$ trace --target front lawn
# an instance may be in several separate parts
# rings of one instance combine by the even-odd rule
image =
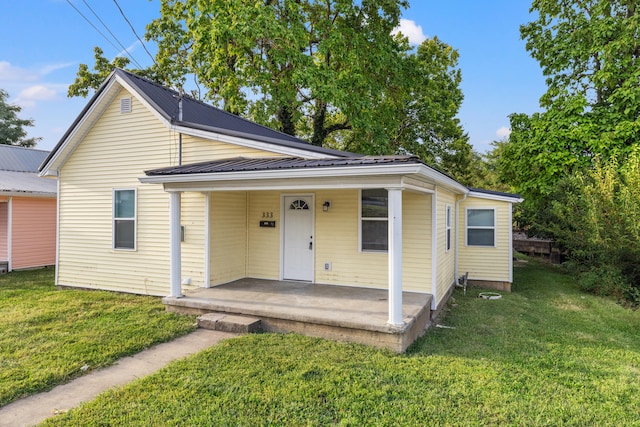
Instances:
[[[70,290],[59,291],[54,288],[53,269],[14,272],[0,276],[0,406],[24,396],[45,390],[95,369],[112,363],[121,357],[139,352],[155,343],[164,342],[195,329],[194,318],[166,313],[159,298],[100,291]]]
[[[450,328],[433,328],[403,356],[354,344],[343,344],[296,335],[260,334],[228,340],[197,355],[174,363],[156,374],[100,396],[95,400],[45,423],[52,426],[95,425],[287,425],[575,425],[640,425],[640,312],[625,310],[611,301],[580,293],[571,278],[558,268],[532,263],[516,269],[514,292],[498,300],[477,299],[478,290],[471,288],[465,297],[457,289],[444,324]]]

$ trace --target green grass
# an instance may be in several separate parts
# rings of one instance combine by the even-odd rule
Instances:
[[[579,292],[571,277],[556,268],[529,262],[528,267],[517,267],[513,292],[496,301],[476,298],[479,290],[471,288],[465,297],[457,290],[442,323],[455,329],[433,328],[402,356],[354,344],[343,344],[296,335],[260,334],[229,340],[121,389],[113,390],[66,414],[49,420],[45,425],[58,426],[136,425],[140,426],[235,425],[520,425],[533,426],[640,425],[640,313],[622,308],[614,302]]]
[[[195,329],[194,318],[167,314],[159,298],[100,291],[72,290],[57,291],[54,286],[53,269],[36,270],[15,272],[0,276],[0,406],[24,396],[45,390],[97,368],[111,364],[118,358],[138,352],[155,343],[166,341]]]

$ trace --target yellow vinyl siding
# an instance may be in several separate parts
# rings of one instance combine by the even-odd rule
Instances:
[[[281,222],[280,207],[281,201],[280,192],[273,191],[265,192],[248,192],[249,204],[247,219],[248,243],[247,276],[257,278],[272,279],[276,280],[280,279],[280,244]],[[273,214],[267,219],[276,221],[276,228],[259,227],[259,221],[263,219],[263,213]]]
[[[123,89],[105,110],[60,170],[60,242],[58,272],[58,284],[157,295],[167,295],[169,291],[169,197],[160,185],[142,184],[137,180],[147,170],[177,164],[178,135],[162,123],[133,96],[132,113],[120,114],[119,99],[130,95]],[[204,196],[199,193],[185,193],[182,197],[182,222],[186,227],[186,239],[183,245],[182,278],[191,277],[194,284],[202,284],[204,265]],[[112,249],[112,195],[114,189],[137,188],[136,251]],[[183,138],[184,162],[244,155],[255,156],[259,151],[203,139]],[[273,153],[262,153],[267,157]]]
[[[247,210],[246,206],[247,196],[246,192],[211,193],[210,222],[210,250],[211,284],[215,285],[225,283],[242,278],[246,276],[247,234]]]
[[[441,301],[455,281],[455,203],[456,199],[454,193],[438,187],[436,209],[437,217],[437,301]],[[446,209],[447,205],[451,207],[451,249],[446,252]]]
[[[282,154],[274,153],[227,143],[216,141],[207,140],[187,135],[183,135],[183,154],[182,158],[183,164],[195,163],[207,160],[212,160],[239,157],[282,157]],[[175,137],[177,140],[178,136],[176,133]]]
[[[106,110],[65,164],[60,173],[60,247],[58,273],[58,284],[98,288],[119,291],[164,295],[168,294],[169,260],[168,231],[168,196],[160,186],[142,185],[137,178],[143,175],[144,170],[168,165],[173,141],[170,133],[153,115],[134,99],[131,113],[119,114],[119,99],[129,94],[123,90]],[[136,213],[137,220],[136,251],[112,250],[112,197],[114,188],[137,188]]]
[[[386,289],[388,285],[388,253],[365,252],[359,251],[359,202],[360,192],[356,190],[331,191],[319,191],[315,192],[316,214],[316,282],[326,284],[351,285]],[[430,196],[408,192],[403,192],[403,289],[408,291],[431,292],[431,247]],[[331,200],[331,208],[326,212],[321,209],[325,200]],[[323,270],[326,262],[331,263],[331,271]]]
[[[343,191],[316,191],[316,279],[318,283],[345,285],[352,285],[379,288],[387,288],[387,253],[359,252],[359,217],[358,212],[360,194],[358,190],[345,190]],[[331,209],[326,212],[322,211],[322,204],[325,200],[331,200]],[[324,271],[324,262],[332,263],[332,271]]]
[[[181,245],[182,257],[182,274],[183,280],[190,279],[192,286],[203,286],[204,282],[205,248],[205,195],[201,193],[187,192],[182,194],[181,199],[181,225],[184,226],[184,240]]]
[[[492,281],[500,281],[509,282],[511,277],[510,266],[510,243],[509,236],[512,225],[509,220],[512,205],[506,202],[469,197],[460,204],[460,217],[458,223],[459,230],[458,243],[460,248],[459,259],[459,273],[469,272],[469,279]],[[496,243],[495,247],[466,246],[466,212],[467,208],[494,208],[496,212]]]
[[[403,196],[403,264],[402,268],[403,274],[403,290],[408,291],[432,293],[431,268],[432,236],[431,221],[431,195],[404,191]]]

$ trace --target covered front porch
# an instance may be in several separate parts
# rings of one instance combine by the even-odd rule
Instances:
[[[273,332],[295,332],[318,337],[342,341],[356,342],[381,348],[387,348],[401,353],[416,339],[421,336],[430,323],[432,295],[413,292],[402,292],[402,324],[392,326],[388,321],[388,294],[387,290],[283,281],[245,278],[222,285],[185,291],[182,297],[165,297],[163,301],[169,311],[188,314],[220,313],[255,317],[261,319],[261,330]]]
[[[350,159],[246,158],[229,159],[148,171],[141,182],[162,185],[169,194],[170,228],[170,295],[164,300],[170,310],[192,313],[218,312],[260,317],[263,330],[301,333],[328,338],[358,342],[403,351],[422,333],[431,320],[431,310],[439,309],[453,280],[453,251],[446,256],[449,271],[438,276],[437,212],[438,194],[434,172],[416,158],[404,157]],[[204,259],[203,280],[199,280],[198,266]],[[184,277],[186,263],[196,275]],[[446,176],[448,186],[459,185]],[[187,225],[186,235],[182,226],[185,221]],[[194,234],[205,239],[193,240]]]

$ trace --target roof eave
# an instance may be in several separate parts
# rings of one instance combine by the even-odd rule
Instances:
[[[468,196],[472,197],[491,200],[502,201],[516,204],[524,201],[524,199],[516,195],[511,196],[504,194],[493,194],[481,192],[473,190],[469,190]]]
[[[147,176],[138,178],[141,183],[173,185],[171,184],[185,184],[203,182],[246,181],[277,179],[326,178],[334,178],[338,179],[361,176],[409,176],[418,177],[425,181],[447,188],[455,192],[464,194],[469,190],[451,178],[421,163],[404,164],[366,165],[312,168],[297,168],[273,170],[260,170],[229,172],[196,173],[188,174],[159,175]]]
[[[415,164],[407,165],[387,165],[365,166],[339,167],[307,168],[298,168],[274,170],[243,171],[237,172],[224,172],[189,174],[160,175],[140,177],[139,181],[143,183],[163,184],[178,183],[187,183],[209,181],[216,182],[235,180],[259,180],[288,178],[293,179],[298,178],[341,177],[375,175],[405,175],[418,173],[421,165]]]
[[[17,190],[0,190],[0,196],[17,197],[21,196],[22,197],[27,197],[50,198],[56,198],[58,193],[54,192],[49,192],[31,191],[23,190],[25,191]]]

